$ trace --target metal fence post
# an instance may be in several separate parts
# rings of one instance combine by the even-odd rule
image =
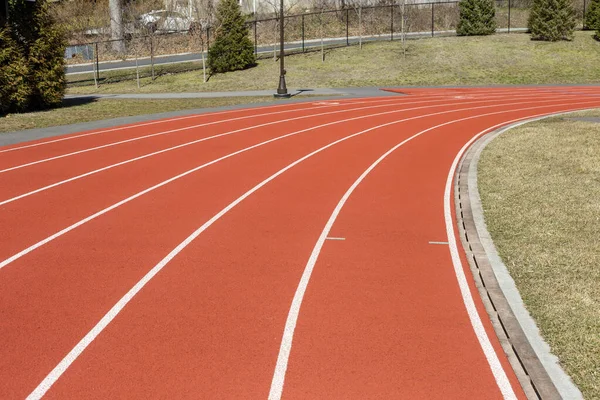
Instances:
[[[508,0],[508,33],[510,33],[511,23],[511,0]]]
[[[207,27],[206,36],[207,34],[207,49],[211,48],[210,47],[210,27]]]
[[[434,18],[435,16],[434,11],[435,3],[431,3],[431,11],[432,9],[431,18],[431,36],[434,37]]]
[[[254,27],[254,41],[255,55],[257,55],[257,25],[256,16],[255,14]]]
[[[348,47],[349,45],[349,9],[346,9],[346,43]]]
[[[392,5],[390,7],[391,11],[390,16],[391,16],[390,25],[390,33],[391,41],[393,41],[393,17],[394,5],[392,2]]]
[[[98,82],[100,78],[99,71],[99,63],[98,46],[98,42],[95,42],[95,47],[96,65],[96,75]],[[98,86],[98,84],[95,85]]]
[[[302,14],[302,51],[304,54],[305,50],[305,16],[306,15]]]
[[[587,28],[586,25],[586,0],[583,0],[583,21],[582,25],[584,30]]]
[[[151,67],[152,81],[156,80],[155,79],[154,59],[153,42],[153,37],[154,36],[150,35],[150,53]]]

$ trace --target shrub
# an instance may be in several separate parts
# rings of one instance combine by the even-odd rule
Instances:
[[[218,73],[243,69],[253,66],[256,62],[254,52],[254,47],[248,36],[248,28],[243,17],[237,0],[223,0],[218,4],[216,15],[218,28],[217,28],[215,41],[210,48],[208,54],[208,63],[211,73]]]
[[[37,36],[33,42],[29,49],[28,59],[31,71],[30,76],[30,80],[32,87],[32,96],[30,106],[35,109],[40,109],[58,106],[62,101],[66,87],[66,81],[64,69],[65,65],[64,57],[66,44],[66,40],[63,30],[54,23],[48,13],[46,2],[41,2],[41,6],[38,10],[36,17]]]
[[[528,22],[528,27],[531,33],[531,39],[536,40],[554,41],[563,40],[572,40],[574,36],[574,30],[576,25],[575,18],[575,11],[570,0],[534,0],[533,6],[531,10]]]
[[[4,114],[10,112],[17,112],[26,110],[31,96],[31,87],[27,81],[27,77],[29,72],[25,58],[13,39],[8,28],[0,29],[0,114]]]
[[[9,11],[10,19],[6,28],[2,31],[3,39],[0,46],[2,53],[0,64],[0,81],[2,96],[2,112],[24,111],[48,108],[60,104],[64,94],[66,83],[64,72],[64,56],[66,41],[63,30],[57,25],[49,14],[48,5],[45,0],[39,0],[33,3],[23,0],[9,0]],[[10,87],[6,87],[5,82],[10,82]]]
[[[586,12],[585,25],[586,29],[595,30],[600,29],[600,0],[592,0]]]
[[[457,26],[457,34],[462,36],[475,35],[489,35],[494,34],[496,29],[495,10],[495,4],[494,0],[461,0],[459,4],[460,12],[459,22]]]

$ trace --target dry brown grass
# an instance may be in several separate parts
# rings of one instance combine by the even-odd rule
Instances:
[[[502,258],[514,278],[525,304],[537,323],[543,336],[559,358],[562,365],[582,391],[586,399],[600,399],[600,124],[570,120],[565,117],[557,117],[516,128],[498,137],[484,150],[479,166],[479,186],[487,225]],[[573,114],[569,116],[600,116],[600,110]]]
[[[591,32],[577,32],[574,41],[552,43],[533,41],[525,34],[496,35],[487,37],[448,37],[408,41],[408,52],[405,59],[402,53],[402,45],[399,41],[370,43],[361,50],[356,45],[327,51],[324,63],[319,52],[286,56],[287,82],[289,88],[431,85],[538,84],[565,83],[598,83],[600,79],[600,42],[593,40]],[[73,87],[71,93],[183,92],[273,89],[277,87],[279,64],[270,60],[259,60],[258,66],[246,70],[214,75],[207,83],[203,83],[201,70],[161,76],[153,82],[148,78],[141,79],[142,88],[138,89],[135,81],[126,81],[110,84],[101,84],[98,91],[93,86]],[[172,68],[189,68],[184,63]],[[133,74],[114,70],[114,74]]]

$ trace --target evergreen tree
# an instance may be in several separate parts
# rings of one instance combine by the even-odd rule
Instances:
[[[24,0],[9,0],[9,20],[7,26],[3,31],[4,36],[0,48],[2,55],[0,62],[0,79],[7,79],[11,82],[19,82],[19,88],[12,91],[6,88],[2,89],[2,111],[22,111],[52,107],[60,104],[64,94],[66,83],[64,72],[64,55],[66,44],[64,32],[55,22],[50,15],[47,0],[39,0],[35,2],[31,2]],[[23,82],[27,85],[27,89],[20,86]],[[26,92],[27,96],[23,99]]]
[[[587,29],[594,30],[600,29],[600,0],[592,0],[587,10],[586,11],[585,26]]]
[[[31,94],[31,88],[26,78],[29,74],[29,70],[24,56],[13,39],[8,28],[0,29],[0,114],[4,114],[10,112],[15,112],[24,111],[28,106]]]
[[[571,0],[534,0],[533,6],[531,10],[528,22],[528,27],[531,33],[531,39],[536,40],[554,41],[563,40],[571,40],[574,36],[574,30],[576,25],[575,18],[575,11],[573,6]]]
[[[32,86],[32,94],[30,108],[41,109],[60,105],[66,88],[66,81],[64,67],[64,62],[65,49],[67,44],[63,30],[56,25],[49,15],[47,3],[41,0],[35,20],[37,31],[37,36],[29,49],[28,60],[31,72],[30,79]]]
[[[494,34],[496,29],[495,10],[495,4],[494,0],[461,0],[459,4],[460,10],[460,18],[457,27],[457,34],[462,36],[475,35],[489,35]]]
[[[214,42],[210,48],[208,54],[208,65],[212,73],[218,73],[243,69],[255,65],[254,47],[248,36],[249,32],[237,0],[222,0],[219,4],[216,11],[217,25],[216,37]]]

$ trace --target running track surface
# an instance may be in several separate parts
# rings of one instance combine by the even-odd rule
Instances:
[[[490,129],[532,117],[571,110],[600,107],[600,88],[531,88],[412,90],[405,96],[301,103],[199,115],[90,132],[0,148],[0,398],[115,398],[306,399],[431,398],[460,399],[524,398],[524,394],[493,331],[456,238],[452,182],[457,160],[471,140]]]

